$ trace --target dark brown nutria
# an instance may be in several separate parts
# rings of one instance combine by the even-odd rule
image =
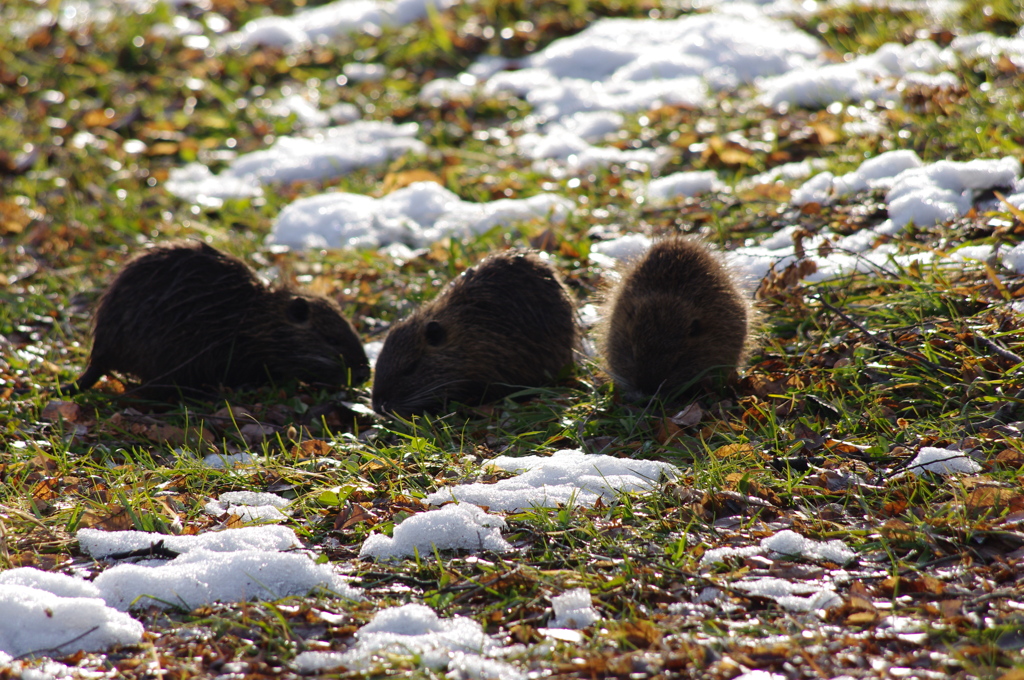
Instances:
[[[459,275],[434,299],[391,328],[375,367],[372,400],[375,411],[403,416],[439,410],[449,401],[476,403],[498,399],[526,387],[550,385],[573,360],[579,339],[574,307],[555,270],[533,253],[509,251],[491,256]]]
[[[672,237],[655,243],[648,252],[628,267],[608,298],[598,344],[608,372],[627,397],[633,399],[656,395],[668,398],[680,396],[706,379],[731,376],[745,358],[752,319],[750,307],[730,273],[715,254],[699,241],[680,237]]]
[[[362,344],[336,303],[324,297],[265,285],[245,262],[202,243],[173,243],[155,247],[132,259],[116,277],[101,298],[93,322],[93,345],[88,368],[70,388],[72,392],[87,389],[110,371],[133,375],[142,381],[136,392],[148,396],[168,396],[179,390],[206,392],[209,388],[257,385],[298,379],[306,382],[335,386],[366,381],[370,370]]]

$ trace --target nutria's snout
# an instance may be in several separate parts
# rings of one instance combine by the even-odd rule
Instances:
[[[272,288],[263,283],[246,263],[202,243],[171,243],[152,248],[129,261],[103,294],[93,320],[93,344],[88,367],[72,387],[86,390],[112,370],[137,377],[142,383],[135,392],[160,399],[185,391],[204,393],[220,387],[256,386],[298,380],[335,387],[364,382],[369,376],[369,365],[359,337],[333,300],[284,287]]]
[[[744,361],[750,343],[752,311],[731,273],[703,242],[674,236],[658,242],[626,270],[605,303],[599,345],[607,371],[626,398],[636,400],[656,396],[669,400],[690,394],[702,387],[714,388],[729,378]]]
[[[404,416],[441,411],[450,402],[473,404],[496,400],[524,388],[551,385],[572,362],[579,342],[574,307],[555,269],[534,252],[509,251],[490,256],[455,279],[434,299],[391,328],[376,364],[372,400],[374,411]]]

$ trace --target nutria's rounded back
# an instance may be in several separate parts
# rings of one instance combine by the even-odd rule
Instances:
[[[474,403],[501,398],[524,387],[550,385],[573,360],[578,341],[574,308],[555,270],[533,253],[509,251],[490,256],[455,279],[434,299],[391,328],[376,365],[372,397],[375,411],[406,416],[441,409],[448,400]]]
[[[640,258],[627,269],[609,297],[598,343],[608,371],[620,388],[631,398],[658,394],[664,397],[676,396],[707,378],[720,378],[733,372],[744,361],[751,323],[750,308],[731,274],[714,254],[700,241],[679,237],[658,241]]]
[[[244,262],[202,243],[175,243],[153,247],[130,261],[113,281],[100,300],[93,322],[93,346],[88,367],[73,388],[86,389],[111,370],[140,378],[140,393],[161,396],[177,391],[264,384],[294,379],[333,386],[366,381],[370,370],[360,340],[333,300],[284,288],[268,288]]]

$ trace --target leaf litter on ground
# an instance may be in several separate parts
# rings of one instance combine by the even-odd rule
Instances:
[[[4,574],[24,579],[5,595],[44,613],[36,646],[6,648],[9,666],[60,678],[114,665],[122,675],[312,672],[300,659],[314,651],[364,674],[399,670],[507,678],[538,670],[573,676],[656,674],[715,678],[832,676],[1011,677],[1019,648],[1020,498],[1019,272],[1019,103],[1019,22],[983,24],[965,8],[961,21],[890,10],[829,9],[795,18],[805,37],[839,53],[865,53],[836,66],[828,54],[771,91],[774,98],[814,83],[852,82],[846,104],[780,108],[751,83],[724,72],[701,97],[591,116],[558,108],[586,103],[603,75],[566,91],[577,43],[559,41],[610,13],[712,27],[727,19],[634,3],[591,3],[582,22],[559,3],[456,5],[418,23],[344,35],[301,52],[267,49],[209,55],[199,43],[290,5],[224,2],[181,35],[168,37],[159,24],[183,25],[175,8],[128,15],[113,29],[88,21],[51,27],[29,6],[3,9],[11,18],[40,20],[4,48],[1,136],[18,142],[0,158],[4,191],[2,357]],[[698,410],[622,402],[589,361],[574,378],[521,404],[505,403],[407,423],[383,421],[350,405],[366,399],[365,389],[330,395],[293,388],[230,395],[226,404],[174,407],[125,401],[116,380],[72,403],[46,393],[84,362],[87,311],[104,281],[141,239],[197,236],[252,256],[267,276],[292,276],[340,299],[368,340],[490,249],[532,243],[552,253],[581,303],[592,300],[614,269],[615,238],[648,239],[679,231],[699,233],[734,254],[766,248],[751,279],[765,320],[762,347],[733,394],[698,400]],[[571,505],[522,507],[499,516],[510,551],[430,550],[398,563],[355,560],[370,536],[401,538],[404,523],[430,515],[421,499],[461,485],[499,486],[518,478],[482,466],[498,456],[527,459],[573,449],[622,461],[670,463],[681,472],[674,480]],[[287,206],[328,190],[380,198],[420,180],[436,182],[466,203],[561,193],[574,206],[563,223],[527,221],[385,252],[279,252],[265,240]],[[269,185],[261,196],[193,207],[161,189],[174,170],[196,161],[221,173],[246,154],[269,150],[303,125],[352,122],[344,104],[371,122],[416,123],[427,150],[344,174]],[[153,636],[92,643],[44,616],[57,573],[82,589],[137,581],[110,602],[137,601],[131,615]],[[162,572],[182,556],[171,539],[291,530],[297,552],[237,550],[239,561],[199,553]],[[557,601],[583,588],[593,600],[601,625],[551,634]],[[119,564],[96,562],[80,538],[97,529],[114,540],[130,529],[155,534],[117,550]],[[900,181],[944,207],[937,221],[920,212],[891,229]],[[893,150],[913,150],[921,166],[886,170],[893,186],[852,186]],[[286,526],[244,526],[265,516],[229,499],[260,501],[267,491],[289,502]],[[653,186],[668,205],[648,204],[651,175],[712,170],[724,185],[691,175]],[[85,80],[74,83],[21,48],[46,50]],[[112,604],[90,598],[94,617],[57,619],[112,626]],[[294,119],[271,109],[298,92],[326,118],[292,101]],[[189,596],[173,579],[191,573],[208,587]],[[731,191],[736,181],[806,160],[793,168]],[[965,181],[976,168],[946,163],[979,159],[990,182]],[[362,602],[308,589],[356,586]],[[449,643],[411,638],[452,629]],[[386,64],[379,82],[356,64]],[[922,454],[942,469],[925,471]],[[960,25],[956,36],[932,29]]]

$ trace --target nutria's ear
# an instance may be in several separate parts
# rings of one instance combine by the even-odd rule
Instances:
[[[425,331],[425,335],[428,345],[436,347],[443,343],[446,337],[446,332],[443,326],[436,320],[431,320],[426,324]]]
[[[311,310],[308,302],[305,298],[296,296],[291,299],[288,303],[285,310],[286,317],[289,322],[298,325],[304,325],[309,323]]]
[[[703,333],[703,327],[700,319],[694,319],[691,324],[689,331],[690,337],[695,337]]]

